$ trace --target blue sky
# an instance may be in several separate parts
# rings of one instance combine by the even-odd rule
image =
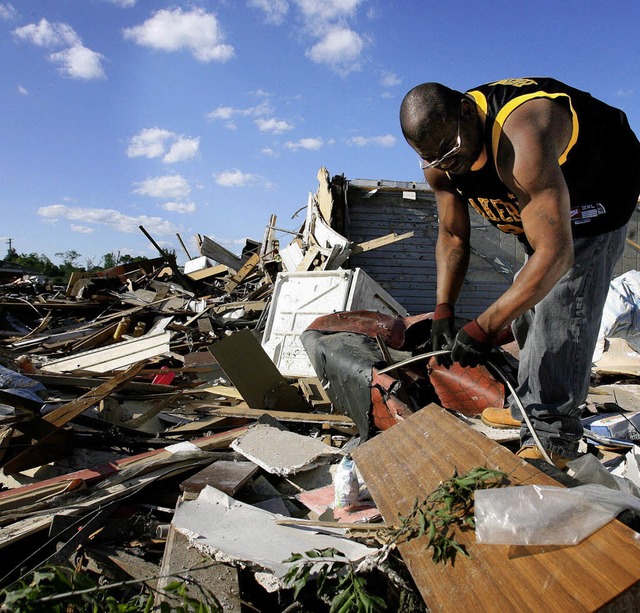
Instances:
[[[406,91],[420,82],[438,81],[461,90],[500,78],[543,75],[559,78],[625,110],[634,129],[640,134],[640,3],[636,1],[555,1],[299,0],[157,0],[0,0],[0,52],[2,71],[0,102],[0,259],[6,252],[8,238],[19,253],[43,253],[58,263],[55,253],[73,250],[81,254],[80,264],[99,263],[105,253],[156,256],[155,250],[138,228],[142,224],[161,246],[176,249],[180,262],[186,259],[175,234],[179,233],[193,257],[195,233],[205,234],[237,252],[248,237],[261,241],[270,214],[277,214],[277,227],[297,230],[303,217],[291,218],[317,187],[318,168],[353,179],[422,180],[417,162],[398,129],[398,107]],[[283,246],[291,238],[281,234]]]

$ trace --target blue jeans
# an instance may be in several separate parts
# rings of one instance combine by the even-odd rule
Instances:
[[[592,360],[605,302],[614,268],[624,249],[626,231],[625,227],[598,236],[574,239],[574,265],[558,282],[547,296],[532,309],[515,320],[511,326],[520,348],[520,359],[518,375],[518,395],[533,426],[546,450],[570,458],[575,458],[583,432],[580,407],[584,402],[588,393]],[[535,445],[534,440],[524,422],[521,432],[521,445]],[[514,418],[521,419],[517,406],[512,400],[511,411]]]

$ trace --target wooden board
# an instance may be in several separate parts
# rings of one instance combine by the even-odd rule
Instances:
[[[197,494],[207,485],[212,486],[222,491],[233,498],[239,490],[256,474],[259,468],[257,465],[249,461],[241,462],[218,460],[184,481],[180,485],[181,491],[193,494]]]
[[[250,407],[257,409],[267,408],[281,410],[299,410],[303,408],[310,408],[300,393],[289,384],[269,357],[251,330],[244,329],[210,345],[209,350]]]
[[[640,547],[635,532],[616,521],[612,521],[579,544],[571,547],[482,545],[475,543],[475,532],[456,533],[456,539],[467,547],[470,557],[456,556],[455,565],[435,564],[425,546],[424,537],[402,544],[399,549],[429,609],[434,612],[487,611],[594,611],[640,585]],[[399,514],[407,515],[417,497],[424,498],[443,481],[451,477],[456,467],[461,474],[478,464],[507,472],[513,485],[530,484],[559,485],[555,481],[509,451],[473,430],[441,407],[432,404],[355,449],[352,455],[386,523],[397,524]]]

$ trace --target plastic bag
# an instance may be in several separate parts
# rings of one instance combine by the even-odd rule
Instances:
[[[633,509],[640,512],[640,498],[596,484],[588,484],[572,488],[531,485],[475,491],[476,542],[488,544],[529,545],[572,545],[577,544],[611,520],[624,509]]]
[[[343,457],[336,470],[334,481],[335,496],[334,499],[334,507],[337,508],[351,506],[356,504],[358,500],[359,490],[359,483],[356,471],[355,463],[351,457],[348,455]]]

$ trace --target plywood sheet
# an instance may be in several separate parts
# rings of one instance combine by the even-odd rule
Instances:
[[[457,556],[454,565],[435,564],[425,546],[424,538],[411,541],[400,546],[400,551],[429,609],[434,612],[485,611],[595,611],[640,583],[640,549],[636,533],[614,520],[575,547],[532,547],[476,544],[474,532],[458,533],[456,539],[467,547],[470,557]],[[386,523],[398,523],[398,514],[407,515],[417,497],[425,497],[457,469],[463,473],[478,464],[507,472],[513,485],[530,484],[559,485],[556,481],[542,473],[504,448],[473,430],[441,407],[432,404],[357,448],[352,455]]]

